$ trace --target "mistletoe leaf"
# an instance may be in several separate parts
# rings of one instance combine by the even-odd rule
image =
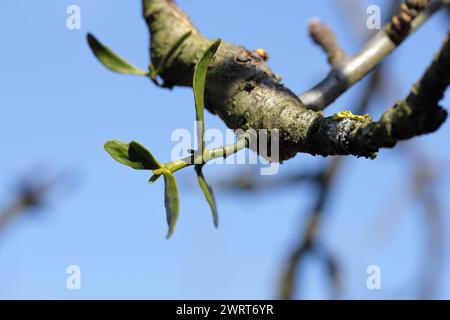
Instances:
[[[123,74],[146,76],[149,74],[147,72],[131,64],[104,45],[91,34],[89,32],[87,35],[87,40],[90,47],[94,54],[101,63],[107,68],[113,71]]]
[[[221,39],[217,39],[203,54],[197,63],[195,67],[193,81],[193,87],[195,103],[196,113],[196,119],[200,124],[202,126],[200,135],[197,138],[199,143],[198,147],[202,146],[202,150],[204,150],[204,130],[205,132],[204,123],[204,100],[205,84],[208,67],[211,61],[218,49],[221,43]]]
[[[202,172],[202,167],[200,166],[196,166],[195,170],[196,170],[198,180],[201,190],[202,190],[206,200],[210,206],[213,218],[214,225],[217,229],[218,225],[218,219],[217,208],[213,190],[209,184],[206,181]]]
[[[135,141],[131,141],[129,145],[130,150],[130,154],[135,155],[136,158],[141,159],[142,164],[144,165],[146,169],[154,170],[162,167],[160,163],[156,160],[149,150],[139,143]]]
[[[165,205],[167,218],[167,222],[169,226],[168,232],[166,238],[169,239],[173,233],[178,219],[179,213],[179,201],[178,190],[177,186],[176,181],[173,175],[168,173],[164,173],[165,189]]]
[[[105,149],[110,155],[113,159],[136,170],[154,170],[160,168],[161,166],[147,149],[140,144],[134,141],[128,143],[117,140],[111,140],[106,142],[104,146]]]

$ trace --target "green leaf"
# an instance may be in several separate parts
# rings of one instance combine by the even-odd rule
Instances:
[[[177,50],[190,35],[191,35],[192,31],[188,31],[179,38],[170,49],[168,53],[167,54],[156,68],[152,65],[150,65],[150,75],[152,79],[157,78],[155,77],[159,74],[167,67],[168,63],[174,54]]]
[[[211,187],[207,183],[203,175],[201,166],[196,166],[195,170],[196,170],[198,180],[200,187],[203,192],[206,199],[211,209],[213,217],[213,220],[215,227],[218,227],[218,219],[217,208],[213,191]]]
[[[179,201],[178,190],[175,179],[173,175],[168,173],[164,173],[165,189],[165,205],[167,218],[167,222],[169,226],[169,229],[166,238],[170,238],[173,233],[175,227],[178,219],[179,213]]]
[[[153,170],[157,169],[162,167],[160,163],[156,160],[149,150],[147,150],[144,146],[139,143],[135,141],[131,141],[130,144],[130,150],[131,154],[135,155],[140,159],[142,159],[142,162],[146,168]]]
[[[204,122],[204,98],[205,84],[208,67],[211,61],[218,49],[221,43],[221,39],[217,39],[203,54],[197,63],[195,67],[193,81],[193,88],[195,101],[196,115],[196,120],[202,125],[201,132],[200,136],[197,137],[198,142],[201,143],[202,149],[204,151],[204,133],[205,129]],[[200,148],[200,144],[198,147]]]
[[[160,168],[161,166],[155,159],[151,153],[144,147],[138,143],[134,141],[127,143],[117,140],[111,140],[106,142],[104,146],[105,150],[110,154],[112,158],[121,163],[135,169],[140,170],[154,170]]]
[[[124,74],[136,75],[147,76],[148,74],[147,72],[129,63],[125,60],[119,56],[110,49],[97,40],[92,34],[88,33],[87,36],[87,40],[90,47],[94,54],[104,66],[113,71]]]

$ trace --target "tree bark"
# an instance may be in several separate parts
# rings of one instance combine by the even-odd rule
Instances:
[[[399,139],[408,139],[417,135],[435,131],[445,121],[447,114],[438,104],[449,84],[450,56],[448,36],[440,52],[423,77],[405,100],[399,102],[385,113],[379,121],[374,122],[368,117],[353,116],[347,113],[326,117],[322,111],[317,111],[307,108],[298,96],[281,84],[264,59],[257,51],[250,51],[243,47],[223,42],[210,65],[206,83],[205,100],[206,108],[212,113],[218,115],[230,129],[266,129],[270,131],[278,128],[280,135],[280,161],[286,160],[301,152],[324,156],[333,155],[353,155],[374,158],[380,148],[393,147]],[[176,41],[188,31],[192,32],[160,75],[164,82],[164,86],[170,88],[177,86],[191,86],[195,64],[212,41],[203,36],[193,25],[187,15],[171,0],[143,0],[143,14],[149,28],[151,39],[150,53],[153,64],[158,65]],[[392,41],[392,46],[396,46],[393,40],[385,39],[382,41]]]

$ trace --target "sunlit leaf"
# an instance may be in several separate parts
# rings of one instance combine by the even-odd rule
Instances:
[[[208,67],[211,61],[218,49],[221,43],[221,39],[217,39],[203,54],[197,63],[195,67],[193,81],[193,88],[195,101],[196,115],[196,119],[202,126],[200,136],[197,137],[197,141],[201,144],[203,151],[204,149],[204,100],[205,84]]]
[[[147,72],[129,63],[110,49],[97,40],[92,34],[88,33],[87,37],[88,43],[90,47],[94,54],[104,66],[113,71],[124,74],[136,75],[147,76],[148,74]]]
[[[179,213],[179,201],[178,190],[175,179],[173,175],[168,173],[164,173],[165,189],[165,205],[167,218],[167,222],[169,226],[169,229],[166,238],[170,238],[173,233],[175,227],[178,219]]]
[[[213,217],[213,221],[216,228],[218,225],[218,219],[217,208],[214,195],[212,188],[208,185],[203,175],[201,166],[196,166],[196,168],[197,176],[200,187],[203,192],[206,199],[211,209],[211,210]]]
[[[144,147],[138,143],[134,141],[128,143],[117,140],[111,140],[106,142],[104,146],[105,150],[110,154],[112,158],[121,163],[135,169],[140,170],[154,170],[160,168],[161,166],[155,159],[151,153]]]

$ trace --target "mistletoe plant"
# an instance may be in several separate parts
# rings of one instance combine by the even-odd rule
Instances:
[[[204,97],[206,77],[209,65],[222,42],[218,38],[203,54],[196,64],[193,79],[193,88],[197,123],[199,128],[197,132],[197,145],[200,150],[190,150],[191,156],[186,158],[166,163],[159,163],[149,150],[136,141],[124,142],[117,140],[111,140],[105,143],[104,149],[118,162],[137,170],[151,170],[153,174],[149,180],[151,184],[163,175],[165,186],[165,204],[168,226],[167,239],[172,235],[179,216],[179,196],[178,189],[174,175],[175,172],[189,166],[194,166],[200,187],[212,211],[214,225],[218,227],[218,215],[213,190],[206,181],[202,171],[203,166],[209,161],[221,157],[226,157],[246,147],[249,137],[245,134],[238,136],[236,143],[212,149],[205,148],[204,133]],[[92,35],[88,33],[88,43],[94,54],[104,66],[113,71],[124,74],[144,76],[148,78],[158,85],[162,86],[157,79],[158,75],[170,64],[172,58],[190,33],[190,31],[179,38],[162,61],[157,67],[150,65],[149,71],[145,71],[129,63],[100,42]]]

